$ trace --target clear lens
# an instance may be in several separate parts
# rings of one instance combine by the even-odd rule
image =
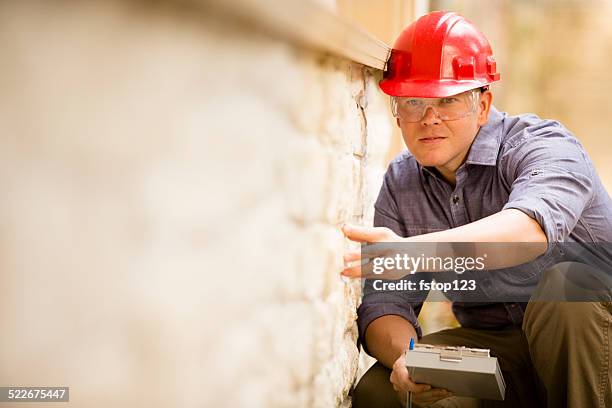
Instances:
[[[475,112],[478,100],[479,90],[471,90],[460,94],[442,98],[422,98],[400,97],[392,97],[391,102],[393,115],[407,122],[419,122],[424,116],[428,107],[431,107],[436,115],[443,120],[456,120],[467,116]]]

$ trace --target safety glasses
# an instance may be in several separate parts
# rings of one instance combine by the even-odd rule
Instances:
[[[476,108],[479,100],[479,90],[471,90],[460,94],[442,98],[423,98],[401,97],[391,97],[391,106],[393,115],[403,121],[408,122],[420,122],[424,116],[428,107],[431,107],[435,115],[442,120],[448,121],[461,119],[476,112]]]

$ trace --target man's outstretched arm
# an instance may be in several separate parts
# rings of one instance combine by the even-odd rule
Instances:
[[[442,231],[404,238],[398,236],[389,229],[381,227],[366,227],[346,225],[342,229],[346,237],[354,241],[374,243],[378,242],[435,243],[454,243],[461,242],[482,243],[482,249],[475,247],[476,253],[488,253],[486,267],[490,270],[510,267],[529,262],[544,254],[548,248],[546,235],[538,222],[523,212],[517,209],[506,209],[492,215],[462,226]],[[351,252],[344,256],[346,267],[341,273],[346,276],[355,278],[363,276],[361,265],[348,265],[352,262],[361,261],[361,252]],[[442,257],[462,255],[454,253],[452,245],[447,248],[448,253],[443,253],[444,249],[438,247],[426,246],[425,250],[437,251],[429,255]],[[511,246],[493,245],[489,243],[513,243],[522,244],[513,246],[514,251],[509,251]],[[432,272],[437,272],[433,270],[426,270]]]
[[[514,209],[507,209],[465,225],[442,231],[405,238],[407,242],[504,242],[508,243],[517,242],[540,244],[537,248],[541,251],[538,255],[544,253],[546,249],[547,239],[546,235],[538,222],[520,210]]]

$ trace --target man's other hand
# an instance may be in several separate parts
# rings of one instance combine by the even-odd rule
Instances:
[[[454,395],[445,389],[437,388],[433,388],[427,384],[418,384],[413,382],[410,377],[406,365],[405,356],[403,352],[393,365],[390,380],[402,404],[406,404],[407,393],[412,391],[412,400],[415,405],[426,407],[442,399],[450,397]]]

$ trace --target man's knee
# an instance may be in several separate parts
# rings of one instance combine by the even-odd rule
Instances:
[[[390,382],[390,378],[391,370],[377,362],[366,372],[357,384],[353,392],[352,403],[353,408],[370,408],[374,407],[389,408],[397,408],[401,407],[399,399]]]
[[[548,334],[569,334],[591,330],[598,330],[598,323],[602,317],[602,308],[605,309],[605,305],[610,303],[607,298],[610,297],[610,285],[602,285],[602,280],[608,279],[601,270],[588,265],[576,262],[565,262],[556,265],[543,273],[540,281],[528,305],[523,322],[523,328],[528,338],[542,331],[548,331]]]
[[[605,303],[597,302],[538,302],[529,302],[525,315],[523,325],[523,329],[530,343],[537,336],[545,338],[551,336],[571,336],[574,334],[580,334],[583,336],[588,333],[600,331],[603,314],[610,314],[606,311]]]
[[[564,301],[577,302],[581,302],[612,301],[612,276],[604,269],[580,262],[563,262],[555,265],[542,274],[538,285],[532,296],[532,301],[553,302],[560,302]]]

